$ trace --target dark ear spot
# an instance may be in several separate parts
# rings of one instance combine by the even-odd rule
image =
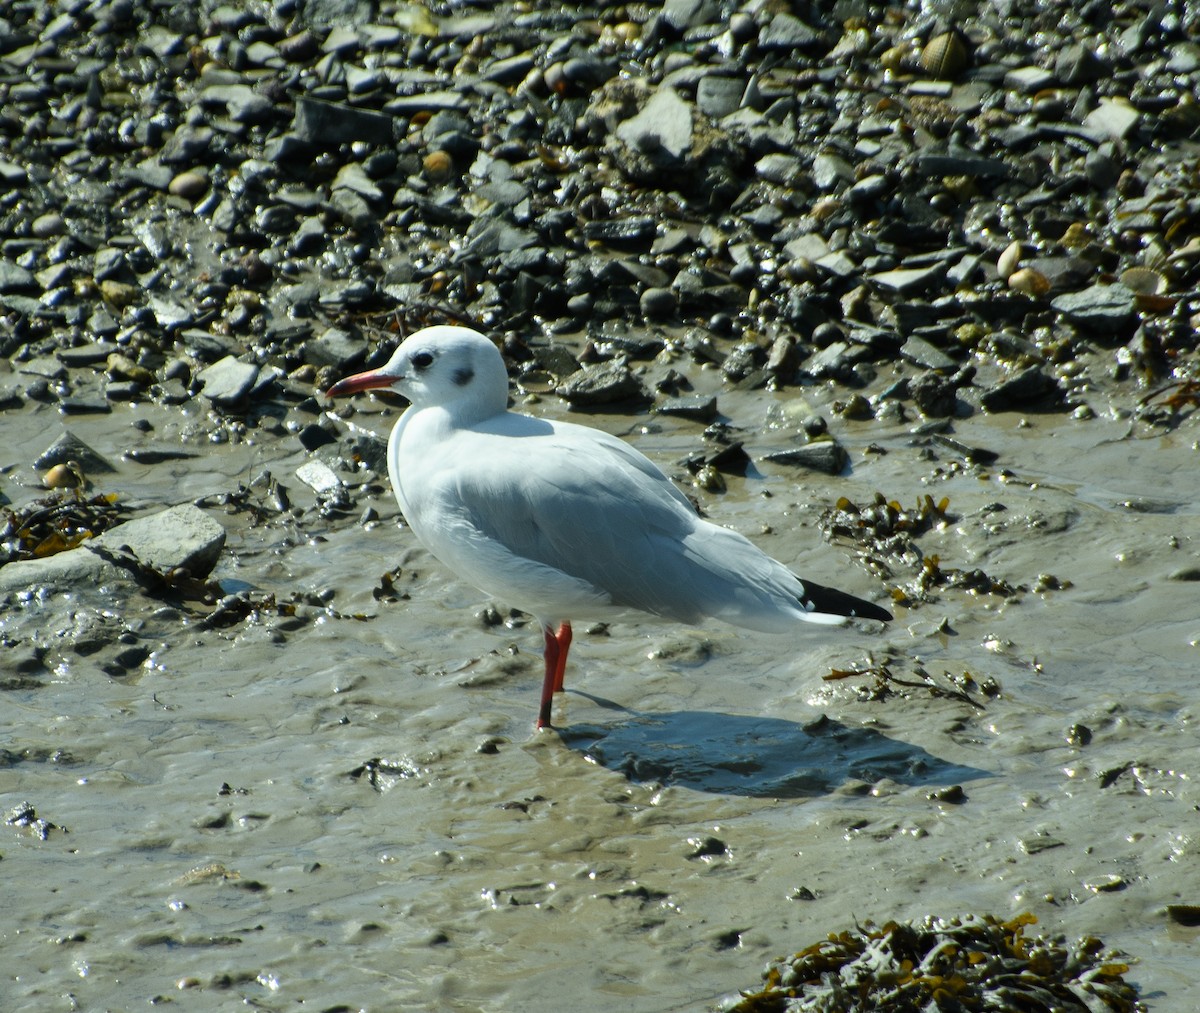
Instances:
[[[453,382],[459,386],[465,386],[470,383],[474,376],[474,370],[469,367],[460,367],[453,372],[452,377]]]

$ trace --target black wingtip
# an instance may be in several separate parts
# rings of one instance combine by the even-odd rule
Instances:
[[[807,608],[811,605],[816,612],[862,619],[870,619],[886,622],[894,620],[893,614],[884,608],[839,590],[823,586],[807,580],[802,580],[805,592],[803,602]]]

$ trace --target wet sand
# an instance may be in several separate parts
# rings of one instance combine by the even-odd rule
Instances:
[[[1194,425],[1165,433],[1103,412],[1097,420],[979,415],[955,423],[954,438],[1001,454],[991,468],[955,468],[926,456],[906,425],[835,423],[854,463],[848,476],[829,478],[770,467],[702,501],[713,519],[739,529],[802,574],[864,594],[882,586],[845,545],[822,540],[817,516],[843,496],[865,504],[877,490],[910,506],[922,495],[949,496],[949,522],[917,539],[926,556],[1031,588],[1044,573],[1072,586],[1005,598],[944,588],[890,625],[783,638],[645,624],[579,637],[553,733],[534,733],[541,644],[535,627],[487,627],[474,615],[485,603],[413,544],[380,480],[356,502],[378,508],[379,522],[319,518],[291,473],[308,455],[268,433],[215,448],[193,438],[194,459],[144,468],[125,462],[101,486],[139,504],[184,502],[226,491],[267,469],[288,486],[297,514],[261,521],[211,508],[230,534],[215,577],[287,598],[307,594],[292,616],[263,612],[218,630],[133,589],[90,589],[17,603],[5,614],[6,635],[46,644],[50,679],[4,692],[2,794],[6,813],[25,799],[52,825],[43,841],[27,827],[0,826],[7,912],[0,963],[6,1010],[132,1008],[150,1002],[203,1010],[243,1001],[264,1009],[559,1010],[566,988],[578,1010],[702,1010],[757,982],[763,963],[858,922],[965,913],[1036,914],[1039,932],[1097,936],[1138,959],[1129,975],[1155,1010],[1197,1004],[1195,929],[1171,921],[1166,905],[1197,903],[1194,675],[1200,629],[1193,582],[1170,578],[1198,566]],[[110,678],[62,632],[103,621],[123,623],[154,650],[142,667]],[[974,704],[917,690],[869,700],[870,676],[825,682],[823,675],[885,658],[897,676],[970,674]],[[129,444],[133,417],[149,415],[158,441],[179,440],[189,421],[149,404],[71,427],[114,461]],[[695,424],[610,414],[587,421],[622,433],[668,468],[697,438]],[[771,448],[766,410],[799,395],[725,392],[721,409],[752,432],[754,457]],[[56,422],[51,409],[21,415],[17,444],[39,447]],[[366,403],[355,421],[385,433],[391,416]],[[395,566],[400,599],[372,594]],[[15,505],[39,491],[6,484]],[[831,390],[803,391],[820,410]],[[990,700],[977,689],[990,678],[1001,690]]]

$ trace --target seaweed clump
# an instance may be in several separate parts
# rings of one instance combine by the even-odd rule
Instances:
[[[1134,987],[1123,979],[1129,968],[1096,937],[1085,937],[1068,946],[1064,937],[1024,936],[1025,927],[1037,921],[1033,914],[1022,914],[1004,922],[988,915],[946,919],[930,916],[918,922],[889,922],[880,928],[870,921],[852,931],[838,932],[790,957],[771,962],[764,973],[766,988],[742,996],[724,1009],[730,1013],[860,1013],[884,1010],[893,1013],[1020,1010],[1024,1013],[1138,1013],[1145,1010]]]

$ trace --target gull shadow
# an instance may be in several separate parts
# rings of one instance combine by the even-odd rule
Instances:
[[[640,714],[587,693],[571,691],[602,706],[628,715],[610,724],[585,723],[558,730],[563,742],[595,762],[640,783],[650,781],[708,792],[756,797],[797,798],[825,794],[851,780],[872,783],[885,778],[908,786],[945,786],[992,775],[988,771],[943,760],[920,747],[891,738],[871,729],[846,726],[823,715],[805,724],[780,718],[697,711]]]

